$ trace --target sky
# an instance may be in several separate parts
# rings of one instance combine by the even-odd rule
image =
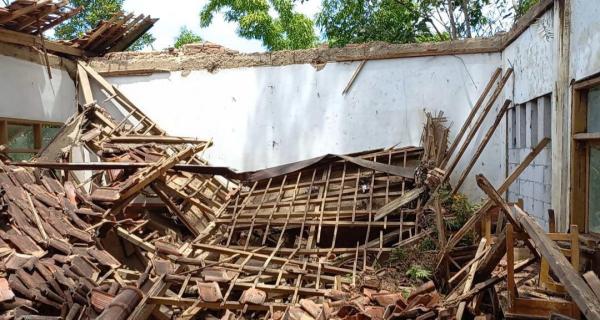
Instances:
[[[153,50],[159,50],[173,46],[176,38],[182,26],[186,26],[193,31],[201,36],[204,41],[208,41],[220,44],[228,48],[244,52],[255,52],[266,51],[260,41],[241,38],[236,33],[236,24],[225,22],[222,14],[215,15],[212,24],[206,28],[200,28],[199,13],[208,0],[168,0],[167,2],[156,0],[126,0],[124,4],[124,10],[128,12],[140,13],[150,15],[154,18],[159,18],[159,20],[150,31],[156,38]],[[296,7],[297,11],[305,14],[312,18],[320,9],[321,0],[310,0],[303,3],[297,2]]]

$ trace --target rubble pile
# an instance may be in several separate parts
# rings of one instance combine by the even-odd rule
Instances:
[[[3,318],[36,319],[192,319],[416,319],[519,316],[546,317],[553,315],[594,318],[600,310],[593,290],[595,274],[579,275],[580,250],[576,225],[567,233],[545,233],[518,205],[506,203],[500,196],[549,141],[544,139],[496,190],[482,174],[476,180],[488,198],[481,206],[470,206],[447,180],[488,112],[511,71],[507,71],[489,100],[481,98],[470,119],[484,106],[472,129],[465,124],[458,139],[465,142],[448,145],[448,126],[442,114],[427,114],[421,147],[386,148],[347,155],[329,155],[257,171],[239,173],[227,168],[209,166],[201,155],[213,143],[192,138],[169,136],[121,93],[82,61],[77,63],[82,95],[81,112],[73,116],[50,145],[31,162],[0,165],[0,218],[0,310]],[[78,163],[69,161],[75,153],[95,161]],[[501,73],[497,70],[484,93],[484,98]],[[515,256],[516,245],[528,253]],[[568,250],[556,245],[569,240]],[[93,96],[100,91],[107,97]],[[90,82],[100,90],[92,91]],[[485,138],[478,150],[485,148]]]

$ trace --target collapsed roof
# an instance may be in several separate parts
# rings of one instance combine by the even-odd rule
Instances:
[[[151,18],[150,16],[129,14],[118,12],[106,21],[100,21],[96,27],[77,38],[66,41],[56,41],[44,39],[43,33],[79,14],[84,8],[80,6],[76,8],[71,7],[68,0],[16,0],[4,8],[0,8],[0,38],[3,42],[31,45],[52,53],[77,57],[84,57],[101,56],[109,52],[123,51],[131,45],[154,25],[158,19]]]

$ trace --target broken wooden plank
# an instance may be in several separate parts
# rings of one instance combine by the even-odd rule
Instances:
[[[477,261],[471,265],[470,270],[467,275],[462,294],[466,294],[470,291],[474,281],[475,273],[478,267],[479,262]],[[456,319],[461,320],[463,317],[466,305],[466,301],[460,301],[456,314]],[[486,238],[481,238],[476,254],[477,256],[482,254],[486,244]]]
[[[490,140],[507,111],[509,106],[511,105],[512,101],[507,99],[499,111],[496,117],[494,122],[486,133],[467,165],[463,171],[460,177],[454,186],[452,190],[451,195],[455,195],[459,191],[467,176],[477,161]]]
[[[345,87],[342,92],[342,95],[345,95],[350,89],[354,83],[356,79],[362,70],[368,60],[362,60],[357,67],[353,73],[350,79]]]
[[[509,68],[498,84],[498,86],[488,101],[486,107],[482,111],[482,112],[465,138],[464,142],[453,161],[449,162],[449,164],[445,167],[445,174],[441,182],[443,185],[448,180],[456,166],[461,158],[480,127],[494,104],[499,95],[503,92],[503,88],[512,74],[514,69]]]
[[[190,137],[161,136],[135,135],[128,135],[124,136],[114,136],[109,138],[108,141],[111,143],[145,143],[168,144],[207,144],[208,141]]]
[[[453,155],[454,151],[461,141],[464,134],[469,127],[474,117],[477,113],[483,104],[493,85],[501,74],[502,70],[501,68],[497,68],[492,75],[486,86],[473,107],[470,112],[462,126],[448,150],[444,159],[440,167],[445,167],[447,163]]]
[[[590,287],[599,299],[600,299],[600,280],[594,271],[589,271],[582,275]]]
[[[86,71],[82,67],[80,64],[77,64],[77,77],[79,85],[79,89],[83,96],[84,105],[90,106],[94,103],[94,99],[88,75]]]
[[[565,287],[570,296],[580,309],[586,318],[591,319],[600,319],[600,301],[598,298],[567,259],[561,252],[557,244],[549,238],[534,220],[526,213],[515,205],[516,218],[518,222],[528,235],[542,255],[547,261],[551,269]]]
[[[447,246],[441,251],[440,255],[443,257],[446,253],[453,249],[456,245],[475,225],[491,207],[493,203],[489,198],[469,219],[448,241]],[[498,189],[498,193],[502,194],[507,191],[510,186],[520,175],[543,149],[547,146],[550,141],[550,138],[544,138],[539,143],[525,158],[518,167],[514,169],[512,173],[507,177]]]
[[[376,213],[372,221],[376,221],[380,220],[397,209],[405,205],[418,198],[422,194],[426,191],[426,187],[419,187],[406,192],[400,197],[390,202],[379,209]]]

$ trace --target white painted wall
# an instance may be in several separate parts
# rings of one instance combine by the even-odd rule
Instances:
[[[506,96],[511,99],[514,103],[521,104],[551,92],[553,91],[555,74],[554,59],[554,44],[553,11],[549,10],[526,30],[523,34],[508,46],[502,53],[503,69],[513,68],[514,72],[514,76],[513,80],[507,84]]]
[[[570,69],[571,79],[580,80],[584,78],[600,72],[600,1],[596,0],[577,0],[571,2],[571,27],[570,46],[571,44],[570,58],[571,64]]]
[[[164,129],[173,135],[213,138],[215,145],[206,155],[213,164],[226,165],[241,170],[251,170],[300,160],[328,153],[347,153],[397,144],[401,146],[419,145],[424,117],[423,109],[434,111],[442,110],[453,124],[452,135],[456,134],[492,73],[500,63],[500,54],[482,54],[454,56],[413,58],[373,61],[367,62],[347,96],[341,93],[359,63],[330,63],[319,72],[310,65],[226,69],[211,73],[201,70],[184,75],[180,72],[155,74],[150,76],[118,77],[110,79]],[[472,173],[484,172],[493,181],[501,181],[504,173],[504,150],[504,128],[501,126]],[[476,184],[468,184],[466,190],[475,197],[479,195]],[[494,110],[488,118],[487,128],[495,115]],[[473,144],[478,143],[483,135],[481,131]],[[470,158],[470,149],[464,158]],[[464,167],[460,164],[457,173]]]
[[[65,70],[51,68],[52,79],[50,80],[45,66],[32,62],[0,55],[0,117],[14,118],[56,122],[63,122],[77,110],[75,102],[75,86],[73,81]]]
[[[538,131],[537,137],[545,136],[538,129],[545,124],[542,120],[531,122],[531,102],[537,102],[539,120],[544,112],[551,111],[552,106],[548,103],[551,99],[537,99],[552,93],[555,85],[555,60],[554,17],[553,10],[549,10],[502,52],[503,69],[513,68],[514,74],[512,81],[508,83],[505,92],[505,96],[513,101],[515,109],[509,110],[508,125],[509,130],[508,153],[509,171],[511,172],[518,166],[537,144],[539,141],[532,141],[532,130]],[[540,153],[532,163],[509,188],[508,201],[524,200],[524,209],[534,217],[542,227],[547,229],[548,225],[547,210],[553,207],[550,203],[552,170],[551,155],[552,150],[550,144]],[[525,111],[524,126],[520,126],[521,110]],[[512,132],[524,130],[523,135],[518,132]],[[517,127],[513,127],[514,120]]]

